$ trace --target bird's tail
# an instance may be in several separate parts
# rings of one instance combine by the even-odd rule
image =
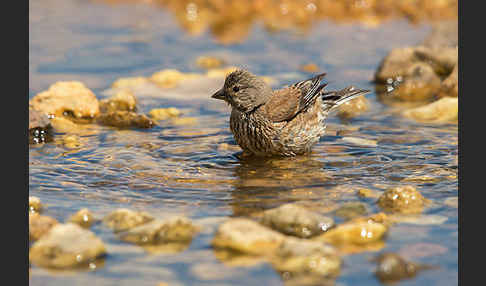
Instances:
[[[353,86],[349,86],[341,90],[335,91],[330,91],[322,93],[323,104],[325,109],[331,110],[340,105],[358,96],[363,95],[371,91],[370,90],[358,89]]]

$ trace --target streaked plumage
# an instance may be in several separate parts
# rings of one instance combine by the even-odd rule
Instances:
[[[324,88],[328,84],[321,84],[324,73],[281,89],[273,91],[263,80],[245,70],[237,70],[227,76],[223,88],[214,94],[213,98],[224,100],[231,105],[232,109],[230,120],[230,128],[236,141],[245,152],[254,154],[258,156],[292,156],[310,152],[311,148],[325,132],[325,121],[330,110],[355,97],[370,91],[350,87],[337,91],[326,92]]]

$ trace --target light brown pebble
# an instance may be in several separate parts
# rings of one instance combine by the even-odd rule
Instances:
[[[122,78],[118,79],[112,84],[112,88],[126,88],[135,86],[145,84],[150,81],[147,78],[143,77],[128,77],[126,78]]]
[[[303,238],[309,238],[323,233],[335,225],[333,219],[308,210],[301,206],[293,204],[285,204],[277,208],[266,210],[263,214],[263,216],[260,221],[262,224],[285,234]]]
[[[162,244],[173,242],[186,243],[190,243],[193,237],[199,230],[187,217],[175,216],[161,220],[157,219],[152,221],[130,229],[125,232],[119,234],[120,239],[124,241],[140,245],[151,244],[153,245]]]
[[[149,112],[149,116],[154,119],[157,120],[165,120],[170,118],[177,117],[181,115],[181,111],[174,107],[170,107],[168,108],[161,108],[153,109]]]
[[[60,81],[50,86],[48,90],[39,93],[33,97],[30,103],[34,109],[50,115],[63,116],[67,112],[75,118],[92,118],[99,114],[99,104],[95,94],[82,83],[78,81]]]
[[[225,62],[221,59],[215,57],[207,56],[201,56],[197,58],[196,61],[197,66],[198,66],[205,69],[212,69],[221,67]]]
[[[135,111],[137,107],[137,101],[134,95],[131,91],[126,89],[118,90],[115,95],[109,98],[100,101],[100,110],[101,112],[126,111]]]
[[[236,251],[242,253],[257,255],[264,255],[274,252],[284,240],[285,236],[252,220],[243,218],[234,218],[226,221],[220,225],[212,241],[213,248],[224,249]]]
[[[29,196],[29,212],[35,213],[39,213],[42,211],[43,207],[39,198],[34,196]]]
[[[133,211],[128,209],[120,208],[122,209],[117,209],[113,211],[107,215],[103,218],[103,223],[113,230],[114,232],[118,232],[127,230],[134,227],[147,223],[155,219],[151,215],[145,212],[141,212]]]
[[[353,118],[362,114],[369,110],[369,106],[370,106],[369,102],[366,97],[362,95],[340,105],[338,108],[337,114],[340,118],[345,119]]]
[[[52,217],[41,215],[37,213],[29,213],[29,240],[31,241],[35,241],[42,237],[44,235],[54,226],[58,224],[58,221]]]
[[[94,216],[87,208],[82,208],[84,209],[81,209],[70,217],[68,221],[71,222],[75,223],[85,228],[89,228],[96,220]]]
[[[103,242],[90,231],[86,230],[75,224],[69,223],[65,224],[56,224],[49,232],[34,243],[31,248],[29,254],[30,261],[38,266],[50,268],[64,268],[91,267],[90,263],[95,263],[96,259],[100,258],[106,254],[106,250]]]
[[[358,195],[359,196],[365,198],[379,198],[380,194],[380,193],[374,190],[368,189],[362,188],[364,189],[359,189],[357,193]]]
[[[377,202],[380,207],[384,210],[388,212],[399,213],[411,214],[416,213],[421,213],[429,201],[422,196],[413,186],[401,186],[388,189],[381,195]]]
[[[341,259],[337,250],[332,246],[323,242],[310,240],[300,239],[290,237],[285,240],[277,250],[275,256],[271,261],[274,268],[280,272],[289,272],[295,275],[303,274],[308,275],[320,275],[326,277],[336,277],[339,275],[341,263]]]

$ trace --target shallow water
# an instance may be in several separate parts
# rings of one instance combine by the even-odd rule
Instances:
[[[150,254],[140,247],[121,242],[103,225],[97,224],[91,228],[107,245],[108,255],[96,271],[55,272],[32,266],[30,280],[33,285],[134,285],[157,285],[160,281],[173,285],[283,285],[282,278],[266,263],[243,267],[231,267],[218,260],[209,244],[215,229],[223,217],[257,215],[260,211],[289,202],[299,202],[341,221],[333,212],[342,202],[361,201],[367,204],[371,214],[380,211],[372,199],[361,199],[355,194],[358,188],[381,190],[394,186],[411,184],[434,203],[422,214],[448,217],[444,224],[433,225],[397,224],[391,228],[383,251],[398,251],[417,244],[439,245],[445,250],[427,255],[416,254],[414,261],[437,265],[438,269],[425,271],[413,279],[401,281],[401,285],[457,285],[458,210],[443,203],[445,199],[458,196],[457,176],[458,128],[455,124],[430,125],[417,123],[394,115],[372,92],[366,96],[371,104],[370,111],[346,122],[332,115],[328,120],[329,135],[322,138],[310,155],[289,159],[239,160],[234,149],[223,149],[221,143],[235,144],[228,127],[229,107],[208,97],[191,100],[191,93],[184,98],[138,97],[139,111],[145,113],[154,108],[173,106],[186,111],[185,115],[197,118],[195,124],[176,125],[167,122],[148,130],[121,130],[106,127],[92,126],[79,132],[81,147],[69,148],[62,144],[62,134],[56,134],[55,142],[29,147],[29,194],[40,198],[47,207],[46,214],[62,221],[81,208],[87,207],[99,217],[119,207],[143,210],[160,217],[173,213],[183,214],[206,226],[205,231],[196,237],[188,249],[174,254]],[[430,30],[429,24],[415,26],[398,19],[373,29],[354,24],[343,25],[325,21],[315,24],[305,36],[289,32],[269,33],[259,25],[253,26],[243,44],[221,45],[208,33],[197,36],[189,36],[169,12],[146,4],[129,4],[109,5],[95,2],[50,0],[46,1],[29,1],[29,98],[60,80],[81,80],[101,98],[116,78],[131,76],[148,76],[161,69],[175,68],[187,72],[204,72],[194,64],[199,55],[212,55],[224,58],[230,65],[243,66],[260,75],[275,77],[281,86],[310,76],[297,70],[300,65],[312,62],[328,73],[329,88],[336,89],[351,84],[374,91],[374,86],[370,81],[380,61],[393,48],[420,43]],[[366,252],[345,257],[337,285],[380,285],[373,273],[375,266],[370,260],[377,252]],[[344,136],[378,141],[376,146],[361,146],[345,141]]]

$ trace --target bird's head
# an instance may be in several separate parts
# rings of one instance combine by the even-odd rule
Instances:
[[[245,70],[236,70],[228,75],[225,80],[224,86],[218,91],[212,95],[212,98],[224,100],[234,108],[246,113],[251,111],[268,101],[272,93],[271,88],[260,78]]]

